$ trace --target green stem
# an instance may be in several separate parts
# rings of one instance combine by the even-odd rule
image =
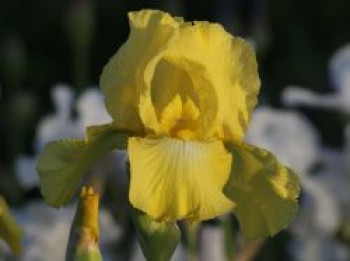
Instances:
[[[200,226],[200,223],[194,222],[186,222],[188,221],[184,222],[185,238],[186,243],[187,247],[187,260],[190,261],[198,261],[199,259],[198,234]]]
[[[224,246],[225,256],[227,261],[233,261],[235,260],[236,248],[234,234],[234,223],[230,216],[226,216],[221,219],[221,226],[224,232],[223,234],[224,238]]]

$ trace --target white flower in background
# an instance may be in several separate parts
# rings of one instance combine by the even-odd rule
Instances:
[[[296,106],[301,105],[316,108],[325,108],[338,111],[350,115],[350,43],[336,51],[332,57],[329,64],[329,69],[331,85],[334,89],[334,94],[318,94],[302,88],[290,86],[284,90],[283,97],[283,101],[285,105],[292,106]],[[350,218],[350,133],[350,122],[344,130],[344,135],[345,145],[343,149],[336,149],[324,148],[321,152],[321,160],[325,167],[323,175],[325,180],[333,194],[342,205],[343,215]]]
[[[30,189],[38,186],[39,182],[39,178],[37,174],[36,167],[36,161],[35,157],[28,156],[24,155],[20,155],[16,160],[15,165],[14,163],[15,171],[15,172],[17,179],[23,188]]]
[[[295,86],[289,86],[284,90],[282,99],[283,99],[284,104],[291,106],[303,105],[306,106],[327,108],[341,111],[350,114],[350,45],[346,45],[338,50],[333,56],[330,61],[329,68],[331,82],[335,92],[331,94],[318,94],[303,88]]]
[[[334,93],[330,94],[320,94],[314,93],[308,90],[296,87],[290,87],[286,88],[283,94],[283,101],[286,105],[293,106],[301,105],[316,108],[324,108],[338,111],[350,115],[350,46],[349,44],[336,51],[330,61],[329,66],[331,85],[334,89]],[[337,149],[323,148],[321,152],[321,161],[324,166],[322,173],[322,183],[327,185],[328,189],[336,200],[341,212],[343,221],[349,219],[350,215],[350,135],[350,123],[348,123],[344,131],[345,145],[343,149]],[[323,249],[325,250],[319,253],[320,257],[316,257],[317,260],[325,259],[328,255],[322,255],[329,250],[330,242],[322,244],[314,242],[314,247]],[[350,260],[349,251],[343,251],[343,258],[339,258],[338,260]],[[320,190],[318,186],[309,187],[314,190]],[[330,260],[337,260],[333,256]],[[325,215],[326,211],[321,214]]]
[[[59,261],[64,260],[66,244],[69,234],[70,226],[74,213],[74,208],[70,207],[58,210],[57,209],[49,208],[42,202],[34,202],[29,204],[22,209],[18,211],[18,218],[22,226],[24,233],[24,240],[23,253],[25,253],[22,257],[22,261],[44,261],[48,260],[55,261]]]
[[[322,175],[323,181],[329,188],[332,194],[337,200],[337,201],[341,206],[342,215],[344,220],[348,219],[350,216],[350,162],[349,164],[350,154],[347,146],[343,150],[339,150],[331,148],[324,148],[321,153],[321,161],[323,165]]]
[[[200,256],[200,260],[205,261],[211,261],[213,260],[218,261],[222,261],[226,260],[225,253],[224,230],[219,226],[202,226],[201,239],[200,245],[202,246]]]
[[[41,152],[45,144],[49,141],[73,136],[82,136],[87,125],[103,124],[110,121],[110,117],[105,110],[103,98],[102,94],[95,88],[89,88],[80,95],[75,103],[73,91],[68,85],[58,84],[52,88],[52,97],[55,111],[52,114],[43,118],[38,125],[36,134],[35,143],[36,153]],[[69,235],[70,228],[75,209],[74,205],[60,210],[47,207],[43,202],[31,202],[22,209],[17,211],[17,215],[24,230],[24,244],[23,255],[20,261],[61,261],[65,259],[65,250]],[[101,236],[100,241],[102,254],[105,261],[111,261],[116,259],[105,248],[112,242],[118,240],[121,234],[121,228],[114,221],[110,213],[106,210],[102,209],[99,216]],[[29,189],[38,186],[38,175],[35,168],[36,162],[36,156],[33,157],[22,155],[17,158],[15,166],[16,175],[20,183],[24,188]],[[119,173],[125,171],[123,168],[125,164],[125,155],[121,152],[116,152],[110,154],[99,162],[96,166],[93,171],[97,171],[103,165],[104,171],[118,173],[115,178],[118,179],[118,185],[126,187],[126,180],[119,181],[121,176],[127,176]],[[74,103],[76,104],[77,118],[73,119],[72,114]]]
[[[292,228],[295,235],[300,244],[294,249],[298,260],[326,260],[329,255],[335,257],[339,255],[338,246],[332,240],[332,236],[339,227],[340,219],[340,213],[339,204],[328,186],[324,181],[323,177],[319,175],[311,176],[310,170],[320,159],[319,151],[320,147],[318,135],[316,131],[307,120],[296,112],[289,112],[263,107],[259,107],[253,115],[251,125],[247,135],[247,140],[250,142],[266,148],[278,155],[285,164],[297,170],[300,175],[302,188],[306,195],[305,199],[301,207],[300,211]]]
[[[36,151],[42,151],[46,143],[59,138],[66,137],[70,137],[75,134],[74,126],[73,121],[71,116],[71,112],[74,100],[74,96],[73,92],[69,86],[62,84],[58,84],[53,87],[51,94],[54,107],[54,113],[43,118],[39,123],[37,128],[36,137]]]
[[[319,156],[318,154],[319,148],[319,140],[317,132],[305,118],[294,112],[281,111],[267,107],[260,107],[253,113],[251,125],[247,134],[247,140],[252,143],[266,148],[277,154],[285,164],[295,169],[299,174],[304,176],[317,160]]]
[[[76,122],[78,134],[80,137],[84,137],[85,130],[87,126],[94,125],[100,125],[111,122],[112,120],[105,108],[104,102],[104,98],[101,92],[97,88],[90,88],[84,91],[78,98],[76,103],[76,107],[78,115],[77,122]]]
[[[54,107],[54,112],[50,115],[44,117],[39,123],[37,127],[35,141],[35,152],[38,153],[42,151],[46,143],[55,139],[65,137],[69,137],[75,134],[74,125],[71,116],[71,112],[74,96],[70,86],[62,84],[56,84],[51,91],[51,95]],[[38,176],[35,168],[36,160],[35,156],[33,157],[25,155],[21,155],[16,159],[15,166],[15,173],[21,185],[25,188],[29,189],[38,186]]]
[[[21,209],[15,212],[22,227],[24,232],[24,239],[23,254],[19,261],[60,261],[65,260],[65,251],[69,235],[70,228],[76,207],[73,205],[60,209],[49,208],[44,202],[31,202]],[[119,227],[115,225],[111,215],[109,211],[105,209],[100,209],[99,219],[100,229],[100,241],[102,253],[106,253],[105,248],[114,241],[119,239],[121,232]],[[108,258],[104,255],[104,261],[110,261],[114,260],[112,257]]]
[[[329,71],[332,85],[332,87],[342,94],[344,100],[350,101],[350,43],[338,49],[333,56],[330,61],[329,67]]]

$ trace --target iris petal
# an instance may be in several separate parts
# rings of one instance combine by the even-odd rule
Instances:
[[[228,211],[233,207],[234,203],[224,196],[222,190],[230,172],[231,158],[230,154],[226,151],[222,143],[218,141],[208,142],[202,142],[186,141],[164,137],[162,138],[130,138],[128,145],[131,173],[129,198],[133,206],[143,211],[157,220],[173,221],[179,219],[201,220],[213,218]]]
[[[87,131],[87,138],[84,140],[64,140],[52,142],[47,144],[44,151],[38,159],[37,168],[39,175],[41,192],[46,202],[51,205],[57,207],[64,205],[71,199],[76,192],[84,175],[91,165],[101,156],[115,148],[121,149],[125,149],[127,136],[126,134],[116,131],[112,125],[108,124],[105,125],[89,127]]]
[[[179,35],[169,48],[166,51],[165,55],[173,59],[182,59],[190,62],[190,64],[198,64],[202,66],[203,70],[201,73],[210,83],[214,89],[215,96],[211,95],[212,99],[217,99],[218,106],[215,117],[216,121],[209,125],[212,135],[227,140],[240,140],[245,134],[251,113],[256,104],[260,83],[258,75],[256,59],[252,48],[242,39],[231,35],[227,32],[218,24],[213,24],[206,22],[195,22],[195,24],[185,23],[180,27]],[[193,67],[192,73],[198,70]],[[198,93],[203,90],[197,90]]]
[[[214,137],[227,140],[240,140],[245,134],[252,110],[256,103],[260,83],[257,70],[257,64],[253,50],[244,40],[232,36],[219,25],[203,22],[187,23],[164,12],[153,10],[143,10],[138,12],[131,12],[129,16],[131,32],[127,41],[112,58],[103,70],[100,84],[106,96],[106,105],[107,109],[117,123],[119,128],[129,130],[140,135],[147,134],[166,135],[172,132],[168,125],[164,126],[161,119],[162,112],[176,95],[180,95],[183,102],[188,98],[199,111],[199,117],[195,120],[185,120],[186,126],[182,123],[176,128],[179,133],[191,132],[192,139],[203,140]],[[179,119],[183,122],[182,115],[173,115],[173,122]]]
[[[186,59],[182,57],[162,57],[155,67],[154,74],[151,82],[150,93],[160,126],[156,132],[158,134],[164,134],[182,138],[181,133],[192,133],[191,139],[202,140],[211,136],[217,113],[218,102],[215,90],[207,78],[205,70],[201,64]],[[167,123],[172,122],[171,126],[163,122]],[[179,103],[182,108],[179,110]]]
[[[141,120],[141,116],[152,122],[155,122],[155,114],[153,108],[149,105],[149,100],[145,98],[143,94],[145,90],[145,67],[164,49],[165,49],[177,32],[178,22],[172,18],[169,14],[163,12],[152,10],[145,10],[138,12],[129,12],[130,30],[130,34],[128,39],[109,61],[105,67],[101,76],[100,85],[106,97],[106,106],[108,111],[120,129],[126,129],[135,133],[142,133],[144,130],[144,126]],[[144,107],[140,113],[139,106]]]
[[[234,200],[237,205],[234,211],[238,219],[244,233],[247,238],[255,238],[265,236],[273,235],[289,225],[294,217],[298,207],[297,199],[300,192],[299,180],[296,174],[291,170],[280,163],[270,152],[247,144],[227,145],[233,156],[230,180],[225,187],[225,194],[232,200]]]

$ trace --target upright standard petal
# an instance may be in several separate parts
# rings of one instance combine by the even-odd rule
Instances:
[[[115,121],[119,128],[129,130],[138,133],[142,132],[144,127],[140,117],[139,107],[141,102],[143,107],[149,108],[142,111],[144,117],[150,121],[155,121],[155,114],[153,109],[149,103],[149,99],[143,100],[142,97],[144,90],[146,74],[144,74],[145,68],[153,58],[166,48],[176,34],[179,23],[168,14],[160,11],[150,10],[141,10],[143,11],[129,13],[130,30],[130,34],[128,39],[110,60],[103,70],[100,82],[100,85],[106,97],[106,106],[108,111]]]
[[[109,124],[107,125],[89,127],[87,131],[87,136],[86,140],[64,140],[52,142],[46,145],[44,152],[38,159],[37,168],[39,175],[41,192],[46,202],[51,205],[57,207],[64,205],[71,199],[76,192],[83,176],[89,168],[99,157],[115,148],[125,149],[127,136],[126,134],[117,131]]]
[[[213,218],[232,209],[233,204],[223,193],[223,188],[228,178],[231,164],[231,156],[225,149],[222,143],[218,141],[208,142],[202,142],[186,141],[165,137],[157,138],[129,138],[128,149],[131,171],[129,196],[131,204],[136,208],[140,209],[157,220],[172,221],[180,219],[201,220]]]
[[[202,140],[211,138],[218,109],[218,100],[214,88],[210,82],[206,77],[205,68],[200,64],[186,59],[182,57],[169,57],[165,56],[160,59],[155,68],[150,88],[152,103],[155,109],[160,126],[157,134],[164,134],[183,139]]]
[[[227,146],[232,154],[232,165],[230,178],[224,190],[226,195],[237,204],[234,210],[244,233],[247,238],[254,238],[273,235],[289,225],[294,217],[298,207],[297,199],[300,192],[299,180],[296,174],[291,170],[280,163],[270,152],[247,144],[231,144]]]
[[[206,76],[201,78],[209,80],[213,87],[218,101],[218,105],[215,128],[213,130],[213,135],[226,140],[240,140],[244,136],[250,119],[250,115],[257,101],[257,96],[260,85],[256,60],[253,49],[241,38],[234,37],[227,32],[218,24],[213,24],[206,22],[195,22],[194,25],[187,23],[182,24],[179,35],[166,52],[165,55],[175,59],[180,57],[193,63],[201,65],[204,70],[200,72]]]

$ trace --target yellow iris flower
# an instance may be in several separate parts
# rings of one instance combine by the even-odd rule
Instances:
[[[130,29],[129,37],[104,68],[100,84],[105,97],[106,107],[113,119],[113,124],[88,128],[86,140],[80,141],[59,141],[48,145],[38,164],[42,193],[49,204],[56,206],[64,205],[75,193],[84,173],[92,162],[105,152],[114,148],[127,148],[130,164],[130,185],[129,200],[133,206],[155,219],[168,222],[183,219],[195,221],[213,218],[233,210],[248,238],[275,234],[290,223],[297,209],[297,198],[299,194],[299,180],[291,170],[279,163],[271,153],[243,142],[252,110],[256,104],[260,83],[254,51],[243,39],[230,35],[221,25],[205,22],[185,22],[182,18],[172,17],[165,12],[153,10],[143,10],[129,13]]]

